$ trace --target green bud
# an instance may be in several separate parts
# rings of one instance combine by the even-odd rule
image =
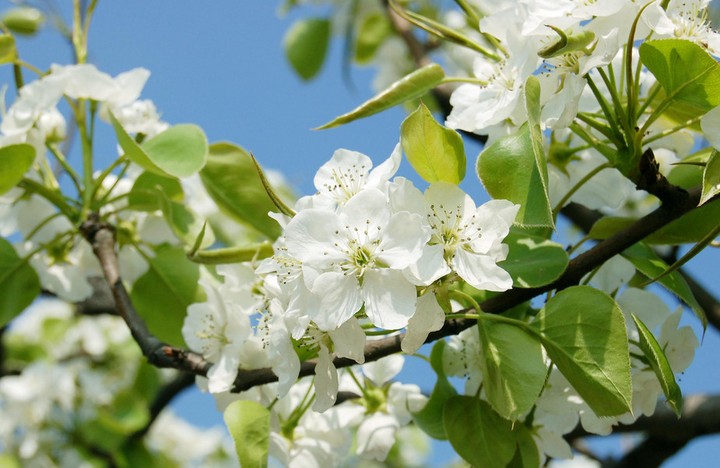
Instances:
[[[40,10],[30,7],[17,7],[19,8],[14,8],[5,13],[0,21],[11,31],[14,33],[24,35],[32,35],[38,32],[45,20],[44,16]]]

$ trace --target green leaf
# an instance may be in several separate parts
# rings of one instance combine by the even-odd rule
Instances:
[[[11,244],[0,236],[0,327],[3,327],[30,305],[40,292],[41,288],[40,282],[36,272],[28,263],[29,258],[19,257]]]
[[[214,244],[215,240],[211,227],[207,226],[205,222],[199,218],[182,203],[169,200],[159,193],[159,198],[161,202],[161,208],[165,219],[175,235],[187,246],[194,245],[201,231],[203,232],[203,238],[199,247],[208,247]]]
[[[24,175],[34,162],[35,156],[35,150],[31,145],[22,143],[10,145],[0,148],[0,195],[6,193],[18,184],[22,179]]]
[[[511,227],[511,233],[502,241],[510,247],[507,259],[497,264],[509,273],[513,279],[513,285],[525,288],[539,287],[550,283],[557,279],[564,272],[569,260],[567,252],[561,245],[538,236],[532,236]]]
[[[15,40],[14,36],[10,34],[0,34],[0,64],[10,63],[14,63],[17,58],[17,52]]]
[[[145,211],[154,211],[162,209],[162,205],[157,193],[159,192],[168,200],[178,202],[183,202],[184,195],[181,183],[177,179],[162,176],[151,172],[145,171],[136,179],[131,190],[128,195],[128,206],[134,210]]]
[[[437,376],[437,380],[432,392],[426,404],[421,411],[411,414],[416,425],[431,437],[440,440],[446,440],[447,438],[443,421],[443,412],[446,401],[457,394],[456,390],[449,382],[445,374],[443,366],[443,356],[446,342],[440,339],[433,347],[430,358],[431,365]]]
[[[127,441],[129,435],[145,426],[149,420],[150,415],[147,401],[141,398],[134,392],[126,390],[116,396],[111,403],[95,408],[96,415],[95,419],[78,425],[84,442],[107,451],[114,451]]]
[[[362,65],[371,61],[379,47],[392,32],[392,26],[386,14],[374,13],[366,16],[362,21],[358,29],[355,44],[355,60]]]
[[[481,364],[484,388],[489,402],[497,413],[504,418],[514,420],[529,411],[535,403],[544,385],[547,372],[540,343],[537,338],[513,325],[480,321],[479,323],[483,358]]]
[[[513,430],[517,441],[517,447],[513,458],[508,465],[508,468],[518,468],[537,467],[541,466],[538,448],[529,430],[522,424],[516,424]]]
[[[198,265],[188,261],[183,250],[175,247],[161,247],[157,252],[154,258],[150,258],[148,271],[135,281],[132,287],[131,298],[139,314],[145,321],[151,332],[161,340],[173,345],[180,346],[184,345],[181,331],[187,308],[191,303],[204,301],[204,293],[198,284],[199,276],[199,269]]]
[[[680,39],[663,39],[644,42],[639,49],[641,61],[653,74],[664,89],[668,97],[674,101],[692,105],[701,111],[701,115],[720,104],[720,66],[716,61],[705,49],[691,41]]]
[[[457,132],[438,123],[425,105],[421,103],[418,109],[409,115],[403,122],[401,126],[401,140],[402,146],[408,160],[417,173],[426,181],[430,183],[439,182],[446,182],[457,185],[461,182],[465,175],[466,163],[465,153],[463,140]]]
[[[657,377],[668,403],[673,409],[679,418],[681,413],[683,401],[682,393],[680,388],[676,382],[673,372],[662,349],[652,333],[634,314],[630,314],[637,328],[639,335],[639,346]]]
[[[638,243],[624,251],[622,255],[634,265],[636,269],[649,278],[656,278],[665,272],[670,266],[664,261],[648,246],[642,243]],[[687,283],[678,270],[664,276],[658,280],[660,284],[678,297],[690,307],[701,322],[704,328],[707,326],[707,318],[704,311],[695,298]]]
[[[717,150],[713,150],[703,172],[702,197],[701,195],[700,205],[702,205],[720,192],[720,154]]]
[[[208,150],[208,144],[206,136],[201,128],[192,124],[180,124],[171,127],[143,143],[142,147],[150,160],[163,171],[175,177],[185,177],[195,174],[205,166]]]
[[[293,24],[284,37],[283,44],[285,54],[295,72],[304,80],[310,80],[320,71],[325,60],[329,43],[331,29],[329,20],[320,18],[301,19]]]
[[[454,396],[446,401],[443,416],[443,423],[451,445],[462,458],[475,467],[492,468],[504,468],[513,458],[516,448],[516,441],[512,429],[512,423],[495,413],[487,402],[471,396]]]
[[[17,7],[10,10],[5,13],[0,20],[9,30],[17,34],[26,35],[33,35],[40,29],[45,19],[41,11],[36,8],[28,7]]]
[[[620,309],[612,298],[603,292],[588,286],[575,286],[562,291],[550,299],[531,325],[540,333],[542,343],[552,361],[586,402],[598,416],[615,416],[631,410],[632,391],[628,342],[624,317]]]
[[[271,239],[277,238],[281,232],[280,226],[266,213],[277,211],[275,205],[263,186],[250,154],[242,148],[230,143],[223,142],[211,144],[207,164],[200,173],[201,179],[210,196],[223,211],[242,224],[249,226]]]
[[[268,463],[270,424],[270,413],[268,409],[256,402],[247,400],[239,400],[232,403],[225,409],[224,418],[229,431],[234,441],[239,461],[241,467],[255,468],[266,467]]]
[[[191,124],[182,124],[171,127],[141,145],[136,142],[125,130],[116,118],[110,113],[111,120],[119,144],[123,150],[126,157],[147,171],[166,177],[186,177],[199,171],[205,164],[208,150],[206,137],[201,128]]]
[[[316,128],[318,130],[332,128],[363,118],[370,116],[400,104],[420,97],[441,83],[445,75],[441,65],[432,63],[414,71],[391,85],[385,90],[348,113],[344,114],[321,126]]]
[[[522,206],[515,221],[522,226],[554,226],[552,211],[544,180],[547,178],[545,166],[538,166],[539,157],[535,153],[533,139],[528,125],[524,124],[517,133],[500,138],[480,153],[477,163],[477,172],[485,188],[494,199],[507,199]]]

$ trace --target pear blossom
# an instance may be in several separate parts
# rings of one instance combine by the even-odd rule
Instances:
[[[406,279],[401,270],[419,258],[429,235],[420,215],[403,211],[393,213],[388,206],[387,195],[375,188],[364,190],[354,196],[335,212],[314,208],[300,211],[288,224],[284,235],[288,256],[301,262],[303,277],[306,287],[320,298],[320,308],[309,312],[311,319],[323,330],[334,330],[359,311],[363,305],[370,322],[379,327],[389,329],[404,327],[415,311],[416,295],[415,285]]]
[[[339,205],[343,204],[363,189],[375,188],[383,190],[385,184],[397,171],[402,157],[400,144],[397,144],[389,158],[384,162],[371,170],[372,162],[369,157],[361,153],[344,149],[339,149],[335,151],[331,159],[319,168],[314,178],[314,183],[319,195],[332,199]]]
[[[188,307],[188,314],[182,329],[183,336],[189,347],[214,363],[208,372],[209,391],[215,393],[229,390],[232,386],[240,364],[239,353],[244,342],[251,333],[250,321],[249,317],[253,310],[254,301],[249,291],[232,291],[209,277],[202,277],[199,281],[207,296],[207,302],[193,304]]]
[[[512,288],[512,278],[496,263],[505,259],[507,255],[507,246],[501,242],[507,235],[520,207],[505,200],[493,200],[477,207],[472,199],[457,186],[447,183],[435,183],[428,188],[424,195],[427,221],[432,231],[432,236],[423,253],[423,259],[409,267],[408,275],[418,280],[423,284],[429,284],[453,270],[474,288],[491,291],[503,291]]]

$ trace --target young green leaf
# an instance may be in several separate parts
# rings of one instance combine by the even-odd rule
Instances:
[[[699,110],[701,115],[720,104],[720,65],[705,49],[691,41],[682,39],[660,39],[662,40],[646,41],[640,47],[639,52],[642,63],[648,68],[663,87],[669,99],[682,103],[690,104]]]
[[[437,380],[435,385],[426,405],[419,411],[412,414],[415,424],[431,437],[441,440],[445,440],[449,437],[447,437],[443,423],[443,413],[445,404],[449,398],[457,395],[457,391],[448,381],[443,368],[443,356],[446,342],[440,339],[433,347],[430,358],[431,365],[437,376]]]
[[[539,287],[550,283],[558,278],[565,270],[569,261],[568,253],[561,245],[538,236],[531,236],[512,227],[510,234],[502,241],[510,247],[507,259],[497,264],[509,273],[513,279],[514,285],[525,288]]]
[[[615,416],[631,410],[632,389],[630,375],[630,363],[625,321],[622,312],[613,299],[603,292],[588,286],[575,286],[562,291],[550,299],[531,325],[539,332],[542,343],[552,361],[586,402],[598,416]]]
[[[32,165],[35,158],[35,151],[32,145],[23,143],[5,146],[0,149],[0,196],[13,188],[22,180],[24,175]]]
[[[248,400],[239,400],[229,404],[224,413],[224,420],[234,441],[239,461],[242,467],[256,468],[267,467],[268,461],[270,426],[270,411],[259,403]]]
[[[445,76],[441,66],[433,63],[418,69],[392,84],[389,88],[367,101],[348,113],[344,114],[325,124],[316,128],[318,130],[333,128],[363,118],[373,115],[407,101],[421,97],[439,84]]]
[[[642,243],[638,243],[624,251],[622,255],[634,265],[636,269],[649,278],[656,278],[663,274],[669,267],[650,247]],[[689,306],[701,322],[705,329],[707,325],[707,318],[704,311],[695,298],[687,283],[678,270],[659,278],[658,282],[668,290],[673,293]]]
[[[178,202],[183,202],[184,195],[181,183],[176,178],[165,177],[149,171],[145,171],[136,179],[131,190],[128,195],[128,207],[140,211],[154,211],[162,209],[161,203],[158,197],[158,192],[162,193],[167,200]]]
[[[182,203],[167,199],[162,193],[158,193],[158,199],[160,200],[162,213],[165,219],[175,235],[187,246],[192,246],[196,241],[199,233],[203,230],[203,238],[201,242],[201,247],[208,247],[216,241],[211,227],[198,217]]]
[[[444,407],[443,422],[449,440],[452,446],[461,457],[473,466],[487,468],[505,468],[513,458],[516,448],[516,438],[512,428],[512,423],[498,415],[486,402],[472,396],[461,396],[457,395],[448,399]]]
[[[457,132],[438,123],[425,105],[421,103],[418,109],[409,115],[403,122],[401,126],[401,143],[407,159],[418,174],[426,181],[430,183],[441,181],[458,185],[465,176],[466,160],[463,140]]]
[[[717,150],[713,150],[703,172],[702,197],[701,195],[700,205],[704,204],[719,193],[720,193],[720,154]]]
[[[377,13],[368,15],[363,19],[357,32],[355,43],[355,61],[362,64],[367,63],[372,59],[380,46],[392,32],[392,27],[387,14]]]
[[[554,226],[552,210],[544,181],[546,177],[546,167],[539,166],[529,126],[525,123],[516,133],[501,138],[481,152],[477,161],[477,173],[489,194],[496,199],[507,199],[522,206],[515,221],[522,226]]]
[[[181,331],[188,306],[193,303],[204,301],[204,291],[198,286],[199,274],[199,269],[198,265],[188,261],[183,250],[175,247],[161,247],[157,252],[154,258],[148,259],[149,267],[145,274],[138,278],[132,286],[131,299],[141,317],[145,320],[150,331],[161,340],[176,346],[182,346],[184,342]]]
[[[32,303],[39,293],[41,288],[38,276],[34,269],[28,263],[29,259],[18,256],[12,245],[0,236],[0,328],[6,325]]]
[[[201,128],[192,124],[180,124],[171,127],[142,144],[142,148],[152,162],[163,171],[175,177],[186,177],[194,174],[201,170],[205,164],[208,152],[208,144],[206,136]]]
[[[111,120],[119,144],[123,150],[126,157],[147,171],[166,177],[186,177],[198,172],[205,164],[208,151],[207,140],[203,131],[195,125],[183,124],[171,127],[141,145],[136,142],[125,130],[116,118],[110,113]]]
[[[320,18],[300,19],[293,24],[284,37],[283,45],[286,56],[295,72],[304,80],[309,80],[316,76],[321,69],[326,57],[330,36],[330,20]]]
[[[540,343],[536,337],[513,325],[479,321],[483,358],[481,362],[484,388],[489,402],[497,413],[504,418],[514,420],[529,411],[535,403],[544,385],[547,372]]]
[[[679,418],[682,409],[683,399],[681,390],[675,380],[674,374],[661,347],[650,330],[634,314],[630,314],[633,320],[639,333],[639,346],[657,377],[668,403]]]
[[[242,224],[249,226],[271,239],[277,238],[280,234],[281,230],[276,221],[268,216],[268,212],[276,212],[277,208],[264,187],[251,156],[246,150],[231,143],[222,142],[212,144],[209,149],[209,154],[207,163],[200,173],[202,182],[211,197],[221,209]]]

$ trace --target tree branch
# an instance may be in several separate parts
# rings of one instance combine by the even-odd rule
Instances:
[[[195,383],[195,377],[192,373],[182,372],[179,375],[162,387],[159,390],[149,408],[150,415],[147,424],[142,428],[129,436],[128,440],[136,440],[142,438],[148,432],[159,415],[171,402],[176,396]]]
[[[667,405],[660,403],[652,416],[644,416],[639,418],[631,424],[618,426],[613,429],[613,433],[630,433],[643,432],[648,437],[618,460],[608,460],[603,466],[618,468],[622,467],[633,468],[656,467],[679,451],[690,441],[701,436],[720,433],[720,395],[694,395],[686,398],[681,415],[679,419]],[[578,426],[574,431],[566,435],[566,439],[570,441],[589,436],[595,436]]]
[[[200,355],[190,351],[173,347],[161,341],[151,334],[142,318],[138,315],[120,278],[118,260],[115,248],[115,238],[114,231],[108,224],[101,222],[97,214],[91,214],[89,218],[80,228],[81,232],[91,245],[96,256],[100,262],[103,273],[112,293],[117,310],[128,326],[132,335],[149,363],[157,367],[178,369],[190,372],[197,375],[206,375],[212,364],[207,361]]]

